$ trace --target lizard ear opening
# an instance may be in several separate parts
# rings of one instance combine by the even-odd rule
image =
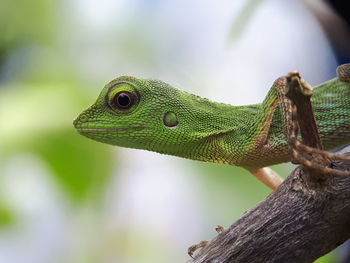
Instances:
[[[163,123],[168,127],[173,127],[177,126],[179,122],[178,121],[176,114],[173,112],[167,112],[164,114]]]

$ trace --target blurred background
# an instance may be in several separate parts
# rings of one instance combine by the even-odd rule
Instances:
[[[276,78],[297,68],[311,85],[315,85],[334,77],[336,65],[350,61],[349,15],[344,7],[337,9],[340,1],[333,1],[223,0],[213,2],[208,0],[177,1],[145,0],[1,0],[0,13],[0,263],[99,263],[184,262],[189,259],[186,248],[204,239],[212,239],[216,234],[214,227],[219,224],[227,227],[270,193],[269,189],[241,168],[197,162],[145,151],[118,148],[92,141],[79,135],[72,126],[73,118],[94,102],[103,86],[113,78],[122,75],[161,79],[178,88],[217,101],[238,105],[261,102]],[[350,262],[345,259],[347,251],[345,245],[316,262]],[[284,177],[294,169],[290,163],[273,167]]]

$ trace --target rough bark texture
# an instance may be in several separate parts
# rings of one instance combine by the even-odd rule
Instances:
[[[269,196],[230,227],[227,231],[220,234],[206,247],[201,250],[192,262],[196,263],[209,262],[217,263],[236,262],[281,262],[285,263],[292,262],[312,262],[335,248],[350,238],[350,177],[335,177],[331,176],[322,182],[312,183],[302,168],[297,168],[280,187],[277,192]],[[350,163],[337,162],[333,165],[342,170],[349,169]]]

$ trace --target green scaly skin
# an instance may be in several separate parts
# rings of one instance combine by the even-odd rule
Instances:
[[[93,105],[79,115],[74,124],[79,133],[94,140],[109,144],[130,148],[143,149],[196,160],[241,166],[248,169],[255,169],[289,161],[290,157],[284,128],[283,117],[278,102],[277,87],[285,82],[285,77],[279,78],[273,85],[263,103],[245,106],[234,106],[210,101],[174,88],[162,81],[129,77],[119,77],[106,85]],[[313,104],[322,142],[326,150],[336,148],[350,143],[350,95],[349,66],[345,66],[342,81],[337,78],[331,80],[316,87],[312,99]],[[130,104],[125,108],[119,108],[118,99],[120,92],[128,92]]]

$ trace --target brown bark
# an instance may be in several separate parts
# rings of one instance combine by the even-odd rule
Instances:
[[[230,227],[227,231],[220,234],[207,246],[200,251],[192,262],[196,263],[209,262],[215,263],[242,262],[281,262],[285,263],[292,262],[312,262],[335,248],[350,238],[350,177],[338,177],[330,176],[321,182],[313,182],[307,173],[299,166],[279,188],[277,192],[269,196]],[[347,171],[350,167],[350,162],[333,162],[333,168]]]

